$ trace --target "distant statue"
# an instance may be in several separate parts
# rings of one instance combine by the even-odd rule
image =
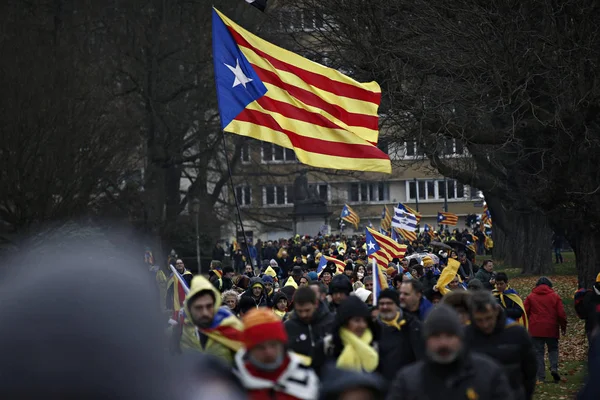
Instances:
[[[320,198],[315,185],[309,185],[307,176],[305,171],[295,178],[294,185],[294,203],[312,203],[321,202]]]

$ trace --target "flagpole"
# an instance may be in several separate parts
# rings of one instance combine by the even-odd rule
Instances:
[[[377,260],[373,256],[372,259],[373,277],[374,289],[372,295],[372,303],[374,307],[377,306],[377,301],[378,301],[376,293],[377,284],[378,285],[380,284],[379,279],[379,273],[377,264]]]
[[[243,241],[246,248],[246,252],[248,256],[250,262],[251,262],[249,248],[242,219],[241,214],[239,203],[237,197],[233,180],[232,172],[227,152],[227,147],[226,142],[225,131],[222,131],[223,149],[229,176],[229,179],[233,196],[235,203],[236,208],[239,222],[243,237]],[[236,236],[237,238],[237,231]]]

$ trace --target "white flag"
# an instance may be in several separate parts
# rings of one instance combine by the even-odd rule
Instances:
[[[394,208],[394,215],[392,219],[392,227],[393,227],[409,231],[417,231],[417,220],[415,215],[410,213],[405,210],[398,208]]]

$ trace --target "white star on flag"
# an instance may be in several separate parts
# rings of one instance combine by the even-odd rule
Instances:
[[[369,250],[373,250],[375,249],[375,245],[374,243],[370,241],[368,244],[368,246]]]
[[[246,88],[246,84],[253,81],[253,79],[247,77],[242,70],[239,63],[239,59],[236,59],[236,66],[234,67],[224,63],[224,65],[232,71],[235,77],[232,87],[235,87],[241,84],[242,85]]]

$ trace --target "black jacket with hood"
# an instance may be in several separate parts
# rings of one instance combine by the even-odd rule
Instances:
[[[289,341],[288,341],[290,349],[295,352],[310,357],[316,344],[331,332],[335,317],[329,310],[325,303],[320,302],[319,306],[313,315],[312,321],[308,324],[299,319],[295,312],[292,312],[289,318],[284,324],[288,335]]]
[[[372,333],[373,339],[370,345],[379,352],[380,325],[371,318],[370,312],[368,306],[356,296],[350,296],[341,303],[339,307],[332,326],[331,334],[328,335],[315,346],[312,356],[312,366],[316,373],[321,377],[322,368],[329,363],[335,363],[340,355],[344,347],[339,334],[340,329],[353,317],[362,317],[367,319],[368,326]]]
[[[247,297],[252,299],[255,303],[256,307],[272,307],[272,300],[267,294],[266,289],[262,281],[262,279],[257,277],[251,279],[248,288],[241,297]],[[258,284],[262,287],[262,293],[260,298],[256,299],[253,295],[252,288]]]

